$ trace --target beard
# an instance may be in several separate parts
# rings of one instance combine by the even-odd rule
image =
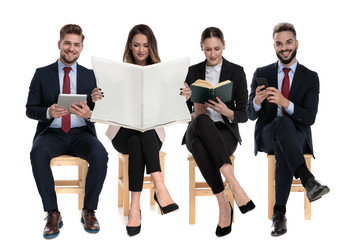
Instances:
[[[77,62],[77,60],[79,57],[79,55],[78,55],[72,59],[70,60],[65,57],[64,53],[61,53],[61,57],[66,64],[73,64],[76,60]]]
[[[294,59],[297,53],[297,48],[295,48],[295,49],[292,53],[292,54],[289,59],[285,60],[283,58],[280,54],[276,53],[276,54],[278,58],[281,62],[282,64],[287,65]],[[286,51],[288,51],[287,49]],[[282,52],[284,52],[283,50]]]

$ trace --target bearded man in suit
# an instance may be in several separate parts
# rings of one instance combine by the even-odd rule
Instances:
[[[44,209],[47,213],[46,223],[43,234],[46,239],[57,237],[63,224],[62,218],[58,208],[53,176],[50,167],[50,160],[60,155],[67,154],[79,157],[85,160],[90,164],[86,178],[84,206],[81,219],[87,232],[96,234],[100,228],[95,213],[107,170],[108,154],[96,135],[96,131],[93,123],[89,121],[94,105],[91,99],[92,90],[96,87],[96,81],[93,71],[76,63],[83,48],[84,35],[80,26],[69,24],[62,27],[58,44],[60,55],[59,59],[53,64],[37,69],[30,85],[26,109],[26,114],[30,118],[38,121],[37,129],[34,137],[32,149],[30,155],[33,173],[39,193],[42,199]],[[87,94],[87,101],[74,104],[68,110],[57,105],[59,93],[72,94]]]
[[[257,120],[255,128],[255,155],[259,151],[271,154],[275,154],[276,161],[275,178],[275,191],[276,199],[272,221],[273,221],[271,236],[278,236],[286,233],[286,206],[292,182],[294,176],[301,179],[301,183],[305,188],[310,202],[317,200],[330,191],[329,188],[319,183],[308,169],[305,162],[303,153],[309,153],[313,154],[313,149],[311,131],[311,125],[314,124],[318,108],[319,94],[319,79],[317,73],[308,69],[299,63],[296,58],[298,46],[298,41],[296,37],[296,31],[293,25],[289,23],[280,23],[274,27],[273,35],[274,43],[274,48],[279,61],[270,65],[259,68],[254,73],[251,85],[251,91],[247,108],[247,114],[250,120]],[[257,84],[259,78],[263,78],[267,80],[268,86]]]

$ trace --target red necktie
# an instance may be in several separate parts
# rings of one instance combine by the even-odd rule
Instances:
[[[289,89],[290,85],[289,78],[288,74],[291,69],[289,68],[283,68],[283,70],[285,74],[282,84],[282,87],[281,92],[284,97],[288,99],[289,97]],[[285,116],[288,114],[286,113],[284,108],[282,108],[283,113]]]
[[[71,67],[64,67],[64,72],[65,72],[64,76],[63,89],[63,94],[70,94],[70,81],[69,72],[71,71]],[[62,129],[66,134],[71,128],[71,117],[69,113],[68,114],[63,116],[62,119]]]

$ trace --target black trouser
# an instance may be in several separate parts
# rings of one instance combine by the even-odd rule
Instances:
[[[286,117],[277,117],[270,123],[264,126],[261,132],[259,144],[258,144],[261,151],[268,153],[274,153],[276,158],[275,179],[275,189],[276,201],[275,205],[282,206],[286,205],[289,195],[295,170],[301,165],[305,164],[304,153],[309,153],[310,150],[306,141],[304,134],[298,130],[293,122],[290,118],[285,116]]]
[[[199,114],[189,125],[186,134],[186,145],[188,149],[192,154],[204,178],[211,188],[214,194],[218,194],[224,190],[224,187],[220,171],[219,169],[225,164],[231,164],[230,155],[236,150],[238,141],[224,123],[220,122],[214,123],[207,114]]]
[[[120,128],[117,134],[112,141],[114,148],[119,152],[125,154],[129,154],[129,191],[142,191],[143,185],[144,173],[145,165],[147,170],[147,174],[159,171],[161,173],[161,169],[159,157],[159,152],[161,148],[162,143],[158,137],[155,130],[151,130],[144,132],[137,131],[132,129]]]
[[[98,201],[106,175],[107,170],[108,154],[99,140],[89,131],[87,127],[83,127],[79,128],[72,128],[67,134],[60,129],[49,129],[43,134],[34,139],[33,146],[30,155],[33,173],[43,204],[45,211],[53,210],[58,208],[56,195],[54,187],[54,180],[50,166],[50,162],[52,158],[65,154],[68,154],[79,157],[85,160],[89,163],[89,166],[86,178],[84,208],[93,209],[93,210],[97,209]]]

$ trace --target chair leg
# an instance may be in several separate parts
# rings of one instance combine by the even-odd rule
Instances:
[[[275,188],[274,184],[275,176],[275,157],[273,156],[268,156],[268,219],[272,219],[273,213],[273,209],[275,202]]]
[[[304,189],[304,202],[305,218],[307,220],[311,220],[311,204],[308,199],[306,195],[306,191]],[[311,170],[311,155],[306,155],[305,158],[307,166],[310,172]]]
[[[123,180],[124,184],[123,193],[123,200],[124,216],[128,216],[129,214],[129,209],[130,205],[129,200],[130,196],[129,195],[129,181],[128,168],[129,166],[128,161],[128,157],[124,156],[123,171]]]
[[[82,210],[83,206],[84,196],[83,197],[85,190],[85,181],[83,177],[82,176],[82,170],[83,172],[82,167],[83,169],[82,165],[79,164],[78,167],[78,180],[80,183],[81,181],[83,185],[82,188],[83,186],[83,191],[82,193],[78,193],[78,209],[81,210]]]
[[[80,210],[84,207],[83,204],[84,204],[85,192],[86,178],[88,170],[88,163],[85,161],[83,161],[81,168],[81,177],[83,185],[83,193],[81,194],[79,194],[79,206],[80,204],[79,208]],[[80,170],[79,171],[80,173]]]
[[[123,207],[123,188],[121,180],[122,182],[123,180],[123,162],[121,158],[119,156],[119,161],[118,178],[118,207]]]
[[[194,160],[190,160],[189,163],[189,224],[195,224],[195,216],[196,210],[195,195],[195,162]]]

